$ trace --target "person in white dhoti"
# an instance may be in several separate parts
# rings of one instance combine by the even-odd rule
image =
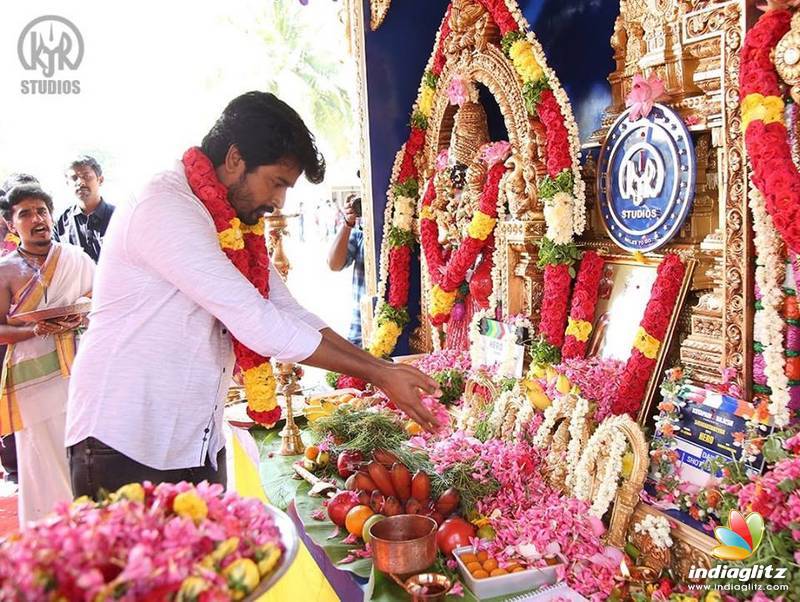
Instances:
[[[80,247],[53,242],[52,199],[35,184],[14,187],[0,202],[0,210],[10,229],[21,241],[18,250],[0,259],[0,344],[8,345],[2,372],[0,407],[0,434],[16,433],[19,476],[19,521],[21,526],[45,516],[58,501],[69,501],[72,497],[64,439],[68,380],[76,346],[76,330],[84,323],[80,315],[65,316],[28,325],[14,317],[31,311],[68,306],[91,294],[94,263]]]

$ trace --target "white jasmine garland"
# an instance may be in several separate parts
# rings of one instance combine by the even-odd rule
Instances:
[[[627,422],[633,422],[627,414],[612,416],[603,421],[589,440],[582,454],[576,470],[573,492],[576,498],[592,502],[589,512],[600,519],[605,514],[616,495],[622,470],[622,459],[627,449],[627,439],[621,427]],[[607,461],[600,477],[600,485],[596,492],[592,492],[592,486],[597,470],[597,464],[601,455],[606,455]]]
[[[759,262],[763,265],[756,267],[756,282],[762,295],[761,302],[763,308],[758,316],[757,327],[758,340],[762,343],[765,366],[764,373],[771,392],[768,410],[776,428],[784,428],[789,423],[789,382],[785,371],[784,336],[784,322],[780,314],[780,308],[783,302],[782,271],[785,266],[780,254],[781,242],[771,217],[767,212],[763,195],[755,186],[751,184],[749,194],[749,203],[753,216],[754,240]]]
[[[570,438],[567,450],[566,465],[567,469],[566,482],[567,487],[571,488],[574,487],[576,478],[576,468],[579,462],[581,453],[586,443],[586,432],[587,418],[589,411],[589,402],[584,398],[579,396],[576,401],[574,409],[570,417],[569,432]]]
[[[536,413],[536,411],[533,405],[525,399],[522,403],[520,409],[517,414],[512,435],[514,440],[520,440],[524,435],[528,426],[533,419]]]
[[[546,221],[547,227],[546,237],[557,244],[567,244],[572,241],[573,229],[573,209],[574,207],[572,197],[568,194],[563,192],[559,192],[550,199],[547,199],[544,204],[544,216]]]
[[[633,526],[636,533],[642,533],[648,535],[655,546],[661,549],[667,549],[671,547],[673,543],[671,536],[671,528],[669,522],[665,517],[648,514],[638,523]]]
[[[577,398],[573,395],[564,395],[557,397],[552,401],[551,405],[546,408],[544,412],[544,419],[536,433],[532,443],[534,446],[541,447],[548,441],[554,430],[556,421],[560,418],[571,414],[574,410],[574,405]]]

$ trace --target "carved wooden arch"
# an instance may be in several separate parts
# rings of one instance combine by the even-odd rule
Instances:
[[[641,427],[631,419],[624,421],[620,427],[624,433],[633,454],[633,465],[630,477],[623,481],[617,492],[614,502],[607,537],[607,544],[622,548],[625,544],[628,524],[639,501],[639,497],[644,485],[649,466],[649,448]]]
[[[437,90],[426,135],[423,172],[427,176],[431,175],[438,153],[448,146],[454,123],[455,107],[451,105],[446,92],[454,77],[458,76],[485,86],[497,102],[504,120],[512,148],[521,158],[525,167],[525,179],[531,191],[537,191],[536,177],[547,172],[543,160],[544,136],[542,127],[537,120],[529,115],[526,109],[522,91],[522,85],[511,61],[505,56],[500,48],[490,44],[483,51],[462,55],[458,61],[447,63],[441,73],[437,82]]]

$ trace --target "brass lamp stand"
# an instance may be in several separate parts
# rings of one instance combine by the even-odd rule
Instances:
[[[294,421],[292,402],[294,394],[301,390],[297,382],[296,368],[294,364],[278,362],[277,365],[278,371],[278,375],[277,379],[286,402],[286,424],[280,432],[281,440],[281,448],[279,454],[283,456],[291,456],[303,454],[306,449],[301,439],[300,430],[297,426]]]

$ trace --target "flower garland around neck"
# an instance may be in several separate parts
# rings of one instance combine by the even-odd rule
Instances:
[[[791,29],[792,13],[787,10],[772,10],[765,13],[747,34],[741,52],[740,89],[742,124],[748,157],[753,167],[753,181],[758,189],[764,194],[766,211],[771,217],[775,227],[791,251],[800,252],[800,173],[793,162],[789,136],[784,120],[784,101],[781,95],[779,79],[771,57],[779,40]]]
[[[544,265],[566,264],[566,268],[554,267],[544,279],[552,281],[548,290],[563,293],[565,276],[579,256],[571,234],[580,234],[585,228],[585,186],[580,173],[580,138],[569,100],[555,73],[547,64],[544,51],[516,3],[499,0],[480,0],[502,35],[501,49],[522,83],[523,99],[530,118],[537,120],[544,130],[547,175],[538,182],[538,197],[556,209],[557,216],[547,220],[549,242],[540,258]],[[409,321],[408,308],[408,272],[415,239],[412,226],[415,206],[420,194],[420,174],[423,170],[425,138],[437,95],[448,92],[438,83],[448,59],[444,44],[451,33],[449,5],[435,39],[411,115],[409,138],[396,155],[387,196],[380,263],[379,302],[376,314],[376,325],[368,349],[375,356],[388,356],[392,352],[403,329]],[[557,294],[547,299],[543,311],[548,332],[560,347],[567,315],[567,301]],[[486,253],[481,265],[494,275],[490,254]],[[437,294],[442,308],[450,304],[446,294]],[[495,308],[491,300],[483,312],[491,312]],[[555,301],[556,307],[549,309],[549,301]]]
[[[227,188],[219,181],[213,165],[206,155],[197,147],[193,147],[184,153],[182,161],[190,188],[211,214],[222,250],[239,271],[254,285],[264,298],[269,297],[269,260],[264,233],[264,218],[252,226],[244,224],[237,217],[227,197]],[[276,382],[269,359],[251,350],[234,338],[233,343],[237,365],[242,372],[243,381],[248,402],[247,414],[256,422],[269,428],[279,420],[281,413],[276,396]]]
[[[659,352],[670,323],[682,286],[686,267],[676,254],[667,254],[658,267],[656,279],[651,289],[650,298],[645,309],[644,315],[634,338],[633,348],[622,375],[612,407],[612,414],[627,414],[634,415],[640,408],[648,384],[656,365]]]
[[[485,184],[480,196],[478,209],[474,213],[463,239],[447,259],[443,246],[439,243],[438,227],[432,208],[436,195],[433,177],[429,182],[422,202],[420,214],[420,238],[428,269],[430,280],[433,285],[430,295],[430,304],[429,311],[431,323],[438,326],[447,322],[458,297],[459,290],[465,282],[468,270],[473,267],[477,258],[487,245],[489,238],[494,233],[498,212],[497,205],[500,180],[507,169],[504,164],[511,146],[505,144],[505,153],[486,153],[494,155],[493,163],[487,162],[488,170]]]

